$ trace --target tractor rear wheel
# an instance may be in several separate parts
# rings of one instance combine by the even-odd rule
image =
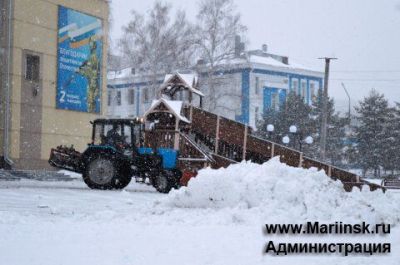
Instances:
[[[122,173],[118,175],[114,184],[114,188],[118,189],[122,189],[126,187],[130,182],[132,178],[131,176],[127,174],[122,174]]]
[[[100,189],[104,190],[115,189],[115,188],[120,189],[128,185],[130,181],[130,178],[127,179],[122,176],[119,176],[119,171],[115,163],[111,157],[107,155],[100,155],[102,156],[97,156],[91,159],[87,162],[85,170],[83,174],[83,180],[90,188],[95,189]]]

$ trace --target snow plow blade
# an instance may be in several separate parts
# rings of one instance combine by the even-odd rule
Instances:
[[[50,157],[48,161],[50,165],[57,168],[64,169],[76,172],[81,173],[82,169],[81,156],[82,154],[74,149],[71,145],[71,147],[61,146],[59,146],[56,148],[51,149]]]

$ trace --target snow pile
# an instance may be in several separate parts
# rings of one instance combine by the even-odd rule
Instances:
[[[345,192],[340,181],[334,181],[327,177],[324,172],[316,169],[306,169],[290,167],[279,162],[279,158],[275,158],[261,165],[248,162],[243,162],[224,169],[214,170],[208,168],[200,171],[198,176],[190,181],[188,187],[184,187],[177,191],[171,192],[166,201],[167,205],[178,208],[231,209],[239,209],[242,213],[247,211],[265,220],[281,222],[299,222],[311,220],[319,220],[353,222],[365,221],[371,223],[383,222],[392,224],[400,222],[400,206],[390,193],[385,194],[380,191],[370,192],[368,188],[364,188],[362,192],[355,188],[352,193]]]

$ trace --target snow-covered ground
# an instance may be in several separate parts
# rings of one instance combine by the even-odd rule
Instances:
[[[345,193],[338,183],[332,181],[321,172],[288,167],[273,160],[263,165],[244,163],[216,171],[208,169],[201,171],[198,177],[190,182],[189,186],[166,195],[158,193],[151,187],[132,182],[124,191],[97,191],[88,189],[79,178],[69,182],[17,181],[0,181],[0,264],[42,264],[97,264],[297,264],[389,264],[398,265],[400,258],[400,193],[360,192]],[[387,236],[356,236],[352,235],[342,236],[268,236],[262,233],[262,226],[266,223],[303,223],[307,221],[320,221],[326,223],[338,221],[349,222],[384,222],[393,224],[391,234]],[[392,242],[392,253],[388,255],[342,257],[338,255],[310,255],[274,256],[261,254],[269,239],[278,242]]]

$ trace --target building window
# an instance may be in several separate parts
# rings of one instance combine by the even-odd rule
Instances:
[[[306,83],[304,82],[302,82],[301,87],[302,88],[301,93],[301,95],[304,99],[306,96]]]
[[[255,107],[255,122],[256,126],[258,122],[259,111],[259,107]]]
[[[314,101],[316,98],[315,88],[315,84],[314,83],[310,83],[310,96],[312,101]]]
[[[271,96],[271,109],[277,111],[279,110],[279,94],[277,93],[273,93]]]
[[[129,89],[128,92],[128,103],[129,105],[133,105],[134,104],[135,96],[135,90],[133,89]]]
[[[143,88],[143,102],[145,103],[149,101],[148,88]]]
[[[38,82],[40,77],[40,57],[36,55],[27,54],[26,57],[25,77],[25,79],[29,81]]]
[[[107,102],[108,106],[111,106],[112,98],[112,91],[108,91],[108,95]]]
[[[121,92],[119,89],[117,92],[117,105],[120,106],[121,104]]]
[[[259,77],[256,77],[255,80],[255,94],[258,95],[259,94],[259,90],[260,82]]]
[[[298,87],[298,81],[297,80],[293,80],[292,83],[292,91],[296,92]]]

